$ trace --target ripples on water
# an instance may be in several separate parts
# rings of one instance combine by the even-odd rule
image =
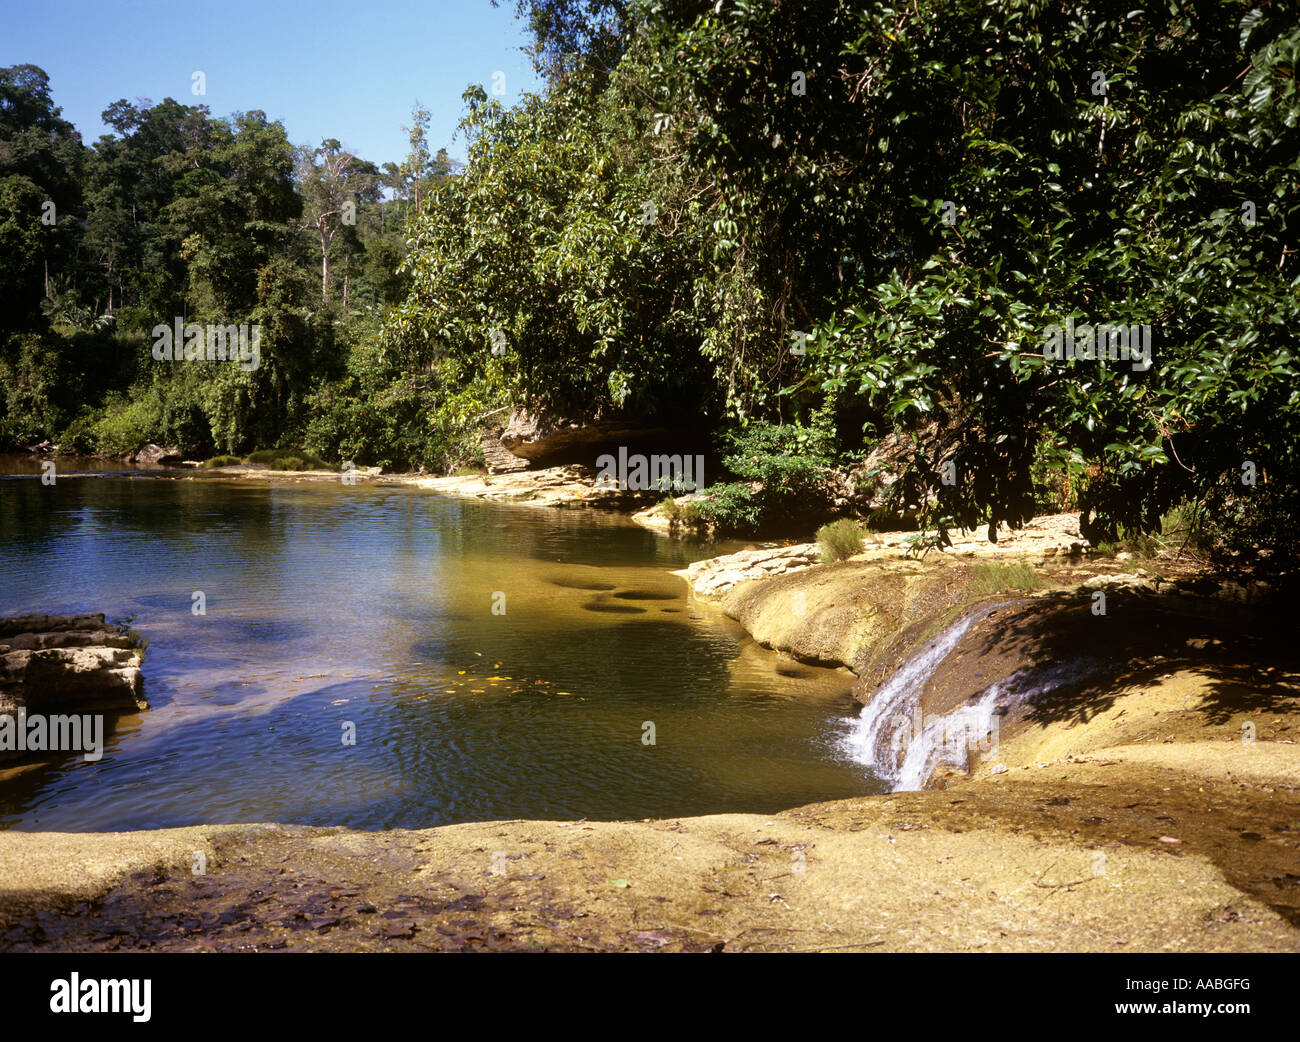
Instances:
[[[104,612],[112,619],[127,618],[150,641],[144,669],[151,711],[123,716],[108,731],[103,759],[92,764],[74,755],[19,771],[0,771],[0,828],[106,830],[249,821],[409,828],[495,818],[631,818],[777,809],[881,789],[836,751],[851,677],[786,661],[755,646],[734,623],[689,602],[684,582],[667,572],[721,550],[669,540],[614,516],[457,500],[405,487],[124,478],[62,478],[51,488],[30,479],[0,480],[0,614]],[[204,591],[207,616],[191,614],[194,591]],[[356,724],[357,745],[342,745],[344,722]],[[656,745],[642,745],[644,722],[655,723]]]

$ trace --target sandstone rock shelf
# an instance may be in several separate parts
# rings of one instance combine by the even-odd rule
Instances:
[[[123,627],[106,623],[104,613],[59,616],[39,615],[0,618],[0,713],[61,713],[91,711],[132,712],[149,708],[144,696],[141,669],[143,655],[138,638]]]

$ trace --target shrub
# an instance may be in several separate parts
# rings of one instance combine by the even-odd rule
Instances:
[[[228,455],[220,455],[207,460],[201,465],[205,468],[210,468],[225,467],[238,465],[242,462],[239,457]]]
[[[1123,527],[1119,527],[1116,539],[1098,544],[1096,549],[1104,554],[1114,555],[1120,552],[1126,552],[1135,556],[1145,558],[1153,557],[1163,549],[1163,541],[1160,537]]]
[[[1160,535],[1155,535],[1120,527],[1115,540],[1099,544],[1096,549],[1107,554],[1127,552],[1139,558],[1153,558],[1163,552],[1189,553],[1195,556],[1210,555],[1224,547],[1224,532],[1213,523],[1205,506],[1185,499],[1165,513],[1160,520]]]
[[[100,451],[112,456],[119,456],[132,452],[147,443],[164,443],[162,407],[156,395],[151,393],[133,400],[128,400],[117,394],[110,395],[106,405],[106,410],[95,426],[95,440]]]
[[[57,440],[60,450],[66,454],[79,455],[91,453],[96,450],[95,428],[93,420],[88,416],[81,416],[71,422]]]
[[[670,497],[659,503],[656,509],[660,516],[664,517],[674,525],[680,524],[695,526],[701,525],[704,521],[700,508],[699,502],[692,500],[680,502],[674,498]]]
[[[742,481],[710,486],[707,499],[699,501],[700,516],[726,530],[753,531],[762,528],[797,525],[802,519],[829,512],[830,499],[826,483],[833,463],[833,441],[828,414],[819,416],[811,425],[795,424],[777,425],[762,420],[740,430],[723,435],[724,446],[731,450],[722,460],[727,469]]]
[[[245,458],[247,463],[265,465],[274,470],[308,470],[333,469],[329,463],[309,451],[302,449],[282,449],[257,450]]]
[[[700,502],[698,509],[703,519],[727,531],[754,531],[760,527],[764,514],[762,503],[747,484],[728,483],[708,487],[706,499]]]
[[[822,564],[845,560],[862,551],[865,529],[857,520],[847,518],[843,518],[820,527],[815,535],[819,545]]]

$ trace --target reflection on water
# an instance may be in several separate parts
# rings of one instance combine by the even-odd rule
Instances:
[[[106,830],[245,821],[407,828],[497,818],[637,818],[780,808],[880,790],[834,752],[851,678],[846,674],[797,665],[756,647],[736,624],[690,602],[684,582],[666,572],[719,550],[669,540],[615,517],[445,498],[409,488],[333,484],[61,477],[54,487],[29,478],[0,480],[0,614],[100,611],[132,623],[150,641],[144,669],[151,711],[123,716],[109,729],[102,761],[67,758],[0,777],[0,828]],[[654,722],[656,745],[641,744],[645,722]],[[191,614],[196,591],[203,592],[207,615]],[[342,742],[350,724],[357,744]]]
[[[70,456],[46,457],[32,453],[0,453],[0,476],[38,476],[50,470],[42,465],[48,461],[54,464],[56,477],[70,476],[78,474],[131,474],[164,473],[181,469],[156,465],[128,463],[116,460],[91,457],[74,457]]]

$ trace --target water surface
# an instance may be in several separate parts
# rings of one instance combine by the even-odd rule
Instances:
[[[0,779],[0,827],[49,830],[117,830],[248,821],[414,828],[461,821],[520,818],[625,819],[778,809],[882,789],[836,749],[848,710],[849,674],[799,665],[756,646],[735,623],[689,601],[685,583],[667,572],[721,549],[673,541],[609,514],[488,504],[398,487],[186,477],[61,478],[51,487],[31,477],[0,479],[0,614],[103,612],[125,620],[150,641],[143,670],[150,711],[123,715],[109,728],[103,760],[89,763],[74,753]],[[207,614],[192,612],[201,590]]]

